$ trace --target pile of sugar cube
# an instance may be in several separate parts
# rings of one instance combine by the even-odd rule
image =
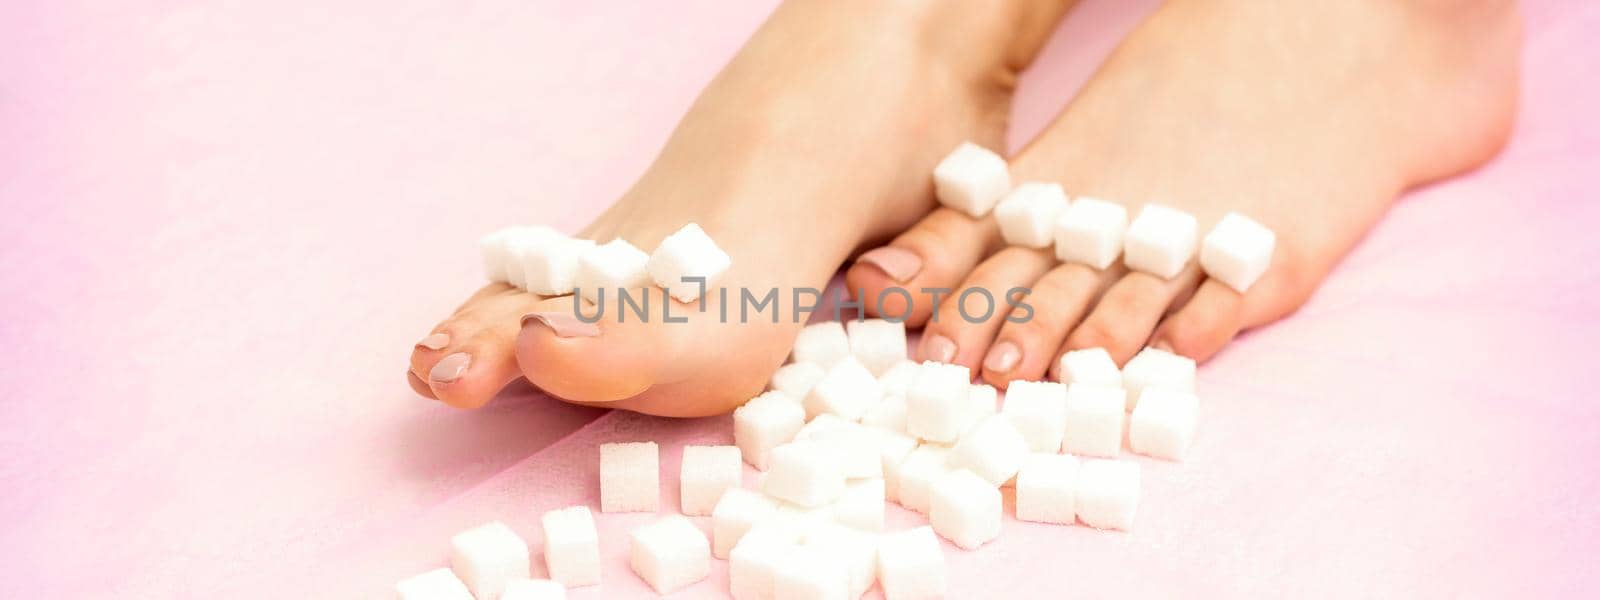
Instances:
[[[593,240],[572,238],[544,226],[516,226],[499,230],[480,238],[479,247],[486,277],[540,295],[576,294],[588,300],[599,302],[605,290],[636,289],[655,284],[663,288],[674,298],[683,302],[697,300],[731,265],[731,259],[698,224],[689,223],[661,241],[654,251],[648,254],[621,238],[597,245]]]
[[[1070,200],[1060,184],[1028,181],[1013,187],[1007,162],[990,150],[969,142],[963,143],[943,159],[934,171],[936,196],[943,205],[978,219],[992,210],[1007,244],[1042,249],[1054,246],[1057,259],[1105,270],[1121,256],[1127,268],[1169,279],[1181,273],[1198,249],[1200,266],[1207,275],[1243,294],[1267,271],[1275,246],[1275,232],[1245,215],[1229,212],[1200,240],[1197,218],[1181,210],[1157,203],[1147,203],[1130,225],[1127,210],[1119,204],[1087,196]]]

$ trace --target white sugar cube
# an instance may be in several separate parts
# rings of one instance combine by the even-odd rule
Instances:
[[[1062,355],[1058,363],[1059,382],[1069,385],[1079,383],[1119,387],[1123,385],[1122,375],[1106,348],[1089,348],[1066,352]]]
[[[994,216],[1000,227],[1004,240],[1010,245],[1034,248],[1045,248],[1051,245],[1056,221],[1063,212],[1068,209],[1069,201],[1061,185],[1054,183],[1026,182],[1021,184],[1004,197],[994,209]]]
[[[1078,455],[1109,457],[1116,457],[1120,451],[1125,417],[1123,389],[1115,387],[1080,384],[1071,386],[1067,391],[1065,428],[1061,449],[1065,452]]]
[[[517,228],[513,227],[507,227],[486,234],[479,239],[478,246],[486,279],[493,282],[504,282],[508,280],[507,268],[509,260],[506,254],[504,240]]]
[[[999,488],[966,469],[957,469],[943,475],[935,483],[932,490],[929,517],[930,523],[935,531],[959,547],[970,551],[999,536],[1002,518],[1002,500]]]
[[[903,396],[886,396],[863,413],[861,425],[903,433],[906,429],[907,402]]]
[[[1193,215],[1167,206],[1151,203],[1144,206],[1137,218],[1129,225],[1124,238],[1124,263],[1130,269],[1141,271],[1169,280],[1181,272],[1195,252],[1198,241],[1197,220]]]
[[[763,491],[774,497],[806,507],[816,507],[836,500],[843,491],[845,479],[838,450],[822,441],[796,441],[772,449],[769,453],[769,470],[763,482]]]
[[[559,582],[543,579],[519,579],[508,582],[499,600],[566,600],[566,589]]]
[[[1243,294],[1269,267],[1275,246],[1275,233],[1263,225],[1238,213],[1228,213],[1205,237],[1200,253],[1200,264],[1208,276],[1221,282]]]
[[[779,368],[771,377],[770,386],[773,390],[781,391],[796,399],[803,399],[810,391],[826,374],[826,369],[814,363],[802,362],[788,364]]]
[[[598,534],[592,514],[587,506],[573,506],[546,512],[541,517],[544,540],[543,550],[550,579],[558,582],[567,587],[579,587],[599,584],[601,577]]]
[[[919,369],[907,393],[907,432],[922,439],[939,442],[954,442],[963,431],[963,425],[967,424],[968,414],[965,409],[969,404],[970,371],[966,366],[931,362],[925,362]]]
[[[944,597],[948,585],[943,551],[932,527],[922,526],[913,529],[883,534],[878,540],[878,577],[884,591],[885,600],[914,600]]]
[[[923,513],[929,512],[931,493],[934,482],[950,470],[948,463],[950,448],[931,444],[925,444],[913,450],[900,465],[898,471],[898,500],[901,505],[909,509]]]
[[[1075,508],[1078,519],[1095,528],[1126,530],[1130,529],[1135,515],[1140,493],[1140,472],[1137,462],[1110,460],[1087,460],[1082,462],[1078,471],[1075,493]]]
[[[793,362],[810,362],[827,369],[842,359],[850,356],[850,343],[843,324],[837,321],[825,321],[807,325],[801,329],[790,352]]]
[[[524,257],[522,265],[526,288],[530,292],[543,295],[558,295],[571,294],[577,286],[577,276],[580,258],[596,246],[592,240],[562,237],[548,241],[540,247],[538,252],[534,252]]]
[[[847,334],[852,355],[876,376],[882,375],[898,364],[905,361],[907,356],[907,347],[905,326],[903,322],[893,322],[882,319],[851,320],[847,325]]]
[[[847,479],[872,478],[882,477],[882,468],[876,439],[865,426],[844,420],[832,414],[823,414],[812,420],[795,436],[795,440],[821,441],[835,450],[838,457],[840,470]]]
[[[643,298],[642,293],[634,290],[650,285],[650,277],[646,267],[650,256],[623,239],[618,238],[604,244],[594,246],[580,255],[576,279],[576,287],[583,298],[597,303],[604,298],[616,298],[626,290],[632,297]]]
[[[1083,264],[1102,270],[1111,266],[1122,252],[1124,244],[1124,237],[1129,225],[1127,210],[1119,204],[1089,197],[1079,197],[1060,215],[1055,224],[1054,239],[1056,256],[1060,261]]]
[[[1177,461],[1181,461],[1192,442],[1197,424],[1199,403],[1194,393],[1160,388],[1149,388],[1144,391],[1140,401],[1130,417],[1129,440],[1131,448],[1136,452],[1154,457]]]
[[[893,365],[890,369],[879,376],[879,382],[885,396],[904,396],[915,377],[920,363],[909,360],[904,360]]]
[[[462,581],[448,568],[438,568],[403,580],[397,583],[396,588],[400,600],[474,600],[472,593]]]
[[[856,424],[835,414],[827,413],[822,413],[809,420],[794,437],[795,440],[810,440],[823,438],[824,434],[848,428]]]
[[[994,415],[985,418],[976,426],[964,435],[951,451],[948,462],[952,468],[969,470],[995,486],[999,486],[1016,474],[1029,450],[1027,442],[1012,424],[1010,418]]]
[[[1025,461],[1016,478],[1016,516],[1018,520],[1059,524],[1072,524],[1075,520],[1075,492],[1079,459],[1070,455],[1037,453],[1030,455]]]
[[[791,440],[805,424],[805,412],[798,401],[779,391],[769,391],[758,396],[737,409],[733,413],[735,443],[740,448],[743,459],[756,468],[765,471],[768,465],[767,456],[770,450]]]
[[[878,478],[856,480],[849,482],[841,496],[832,505],[833,520],[841,524],[864,531],[881,531],[884,526],[884,513],[886,498],[886,489],[884,479]]]
[[[783,501],[779,501],[779,506],[774,518],[760,524],[762,526],[784,527],[801,533],[822,524],[834,522],[834,506],[831,502],[824,505],[809,507]]]
[[[698,299],[704,291],[711,289],[731,264],[731,258],[696,223],[690,223],[663,239],[649,257],[646,268],[655,283],[668,291],[672,297],[682,302],[688,302]]]
[[[1066,411],[1066,385],[1050,382],[1011,381],[1008,387],[1002,414],[1011,419],[1013,424],[1026,441],[1031,452],[1056,452],[1060,448],[1063,435]]]
[[[741,487],[743,469],[740,450],[735,446],[684,446],[682,453],[680,475],[680,506],[682,514],[694,516],[709,516],[726,489]]]
[[[985,418],[998,413],[999,401],[998,390],[989,384],[970,384],[968,390],[968,404],[966,408],[966,421],[961,428],[964,434]]]
[[[774,577],[775,600],[841,600],[847,597],[849,590],[849,570],[843,556],[830,552],[825,548],[802,545],[792,548],[789,556],[777,570]]]
[[[658,509],[659,497],[659,447],[653,442],[609,443],[600,445],[601,512],[654,512]]]
[[[530,577],[530,564],[527,543],[503,522],[495,521],[456,534],[450,541],[451,550],[450,559],[452,569],[478,598],[495,598],[500,594],[508,580]]]
[[[526,265],[536,255],[543,253],[545,246],[567,238],[562,234],[545,226],[528,226],[515,228],[502,239],[507,283],[524,290],[529,290],[529,282],[527,278]]]
[[[789,557],[794,553],[803,532],[787,528],[763,524],[753,528],[741,538],[728,554],[730,595],[737,600],[773,600],[776,596],[775,580],[779,570],[789,562]]]
[[[809,419],[825,413],[836,415],[849,421],[857,421],[882,395],[878,382],[871,372],[853,357],[847,356],[835,363],[805,397],[803,404]]]
[[[636,528],[630,532],[630,567],[658,593],[668,594],[706,578],[709,574],[711,566],[710,547],[705,535],[691,522],[683,516],[671,515],[651,524]]]
[[[992,209],[997,201],[1010,191],[1011,183],[1008,165],[1001,156],[985,148],[969,142],[964,142],[949,154],[935,167],[934,174],[936,198],[945,206],[965,213],[974,218],[981,218]]]
[[[1191,392],[1195,389],[1196,364],[1192,359],[1159,349],[1147,347],[1141,351],[1123,367],[1123,385],[1126,390],[1126,408],[1129,412],[1135,409],[1142,393],[1146,388],[1155,387]]]
[[[728,490],[724,493],[712,512],[713,532],[713,555],[720,559],[727,559],[730,551],[747,532],[758,523],[771,517],[778,510],[778,501],[760,492],[735,487]]]
[[[901,465],[912,450],[917,447],[917,440],[902,432],[868,427],[868,432],[876,440],[885,486],[885,500],[898,501],[899,471]]]
[[[868,590],[876,579],[877,563],[877,535],[835,523],[824,523],[805,532],[803,544],[808,547],[821,550],[833,556],[839,557],[845,563],[848,576],[848,598],[858,598]]]

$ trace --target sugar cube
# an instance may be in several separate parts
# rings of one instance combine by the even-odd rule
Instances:
[[[1123,390],[1119,388],[1086,384],[1079,384],[1068,387],[1066,403],[1065,429],[1061,450],[1068,453],[1091,456],[1114,457],[1120,452],[1125,415]]]
[[[1011,183],[1008,164],[1001,156],[985,148],[969,142],[964,142],[949,154],[935,167],[934,174],[936,198],[945,206],[965,213],[974,218],[981,218],[989,212],[1000,198],[1010,191]]]
[[[670,515],[650,524],[636,528],[630,532],[630,567],[659,594],[671,593],[708,577],[711,566],[710,547],[705,535],[686,518],[678,515]]]
[[[508,580],[516,578],[526,578],[530,576],[530,564],[527,543],[503,522],[495,521],[459,533],[451,538],[451,568],[478,598],[493,598],[498,596]]]
[[[886,396],[871,406],[862,416],[861,425],[898,432],[906,432],[907,404],[904,396]]]
[[[1063,211],[1068,209],[1069,201],[1061,185],[1054,183],[1026,182],[1021,184],[1004,197],[994,209],[994,216],[1000,227],[1004,240],[1010,245],[1034,248],[1046,248],[1051,245],[1056,221]]]
[[[1018,474],[1016,481],[1016,516],[1018,520],[1059,524],[1072,524],[1075,520],[1075,491],[1079,459],[1070,455],[1046,453],[1036,453],[1028,456]]]
[[[1275,245],[1275,233],[1263,225],[1239,213],[1229,213],[1205,236],[1200,253],[1200,264],[1208,276],[1221,282],[1243,294],[1267,269],[1270,264]]]
[[[506,282],[508,278],[507,267],[509,262],[505,250],[505,239],[517,228],[513,227],[507,227],[486,234],[479,239],[478,246],[485,276],[489,280],[493,282]]]
[[[920,363],[909,360],[901,360],[879,376],[879,382],[884,394],[888,396],[897,396],[904,397],[918,370]]]
[[[448,568],[438,568],[403,580],[397,583],[396,588],[400,600],[474,600],[472,593],[462,581]]]
[[[522,262],[523,273],[526,284],[526,289],[530,292],[543,295],[560,295],[573,293],[577,285],[580,258],[596,246],[592,240],[563,237],[546,241],[536,252],[526,255]]]
[[[1055,224],[1054,239],[1056,256],[1060,261],[1083,264],[1102,270],[1111,266],[1122,252],[1129,221],[1126,209],[1122,205],[1091,197],[1080,197],[1062,212]]]
[[[713,532],[713,555],[720,559],[727,559],[730,551],[747,532],[758,523],[771,517],[778,510],[778,501],[762,493],[735,487],[728,490],[724,493],[712,512]]]
[[[986,417],[976,426],[964,435],[951,451],[948,462],[952,468],[968,470],[997,487],[1014,476],[1029,452],[1029,447],[1026,441],[1013,425],[1009,418],[997,415]]]
[[[832,508],[833,520],[841,524],[865,531],[881,531],[884,526],[884,513],[886,498],[886,489],[884,479],[879,478],[854,480],[848,483],[838,500],[833,503]]]
[[[711,289],[731,264],[731,259],[696,223],[689,223],[664,239],[649,257],[646,268],[651,278],[674,298],[682,302],[689,302],[697,299],[707,290]]]
[[[659,468],[658,445],[653,442],[609,443],[600,445],[600,462],[601,512],[654,512],[658,509],[659,495]]]
[[[847,326],[847,334],[852,355],[876,377],[888,372],[894,366],[906,360],[907,354],[906,331],[904,322],[894,322],[882,319],[851,320]]]
[[[823,441],[797,441],[774,448],[769,452],[770,468],[763,482],[763,491],[774,497],[806,507],[815,507],[834,501],[843,492],[845,479],[838,450]]]
[[[830,552],[827,548],[801,545],[791,549],[789,556],[779,567],[774,575],[775,600],[841,600],[847,597],[850,582],[848,567],[843,556]]]
[[[516,579],[508,582],[499,600],[566,600],[566,590],[559,582],[543,579]]]
[[[868,432],[875,439],[880,458],[885,486],[885,499],[898,501],[899,474],[900,466],[906,458],[917,446],[916,439],[897,431],[868,427]]]
[[[902,506],[915,511],[925,513],[929,512],[932,486],[939,478],[950,470],[948,463],[950,448],[932,444],[925,444],[913,450],[900,465],[898,471],[899,486],[898,499]]]
[[[810,391],[826,374],[826,369],[814,363],[804,362],[786,364],[780,368],[771,376],[770,387],[774,390],[781,391],[796,399],[803,399]]]
[[[769,391],[758,396],[735,410],[733,414],[735,443],[740,448],[743,460],[760,470],[766,470],[768,465],[767,456],[771,449],[790,441],[805,424],[805,411],[798,401],[779,391]]]
[[[1138,463],[1131,461],[1105,460],[1085,460],[1079,467],[1075,492],[1075,509],[1079,520],[1095,528],[1129,530],[1134,519],[1140,493],[1140,473]]]
[[[882,395],[877,379],[854,357],[846,356],[835,363],[805,397],[803,404],[809,419],[828,412],[850,421],[857,421]]]
[[[650,256],[623,239],[618,238],[606,243],[592,247],[580,255],[575,285],[584,299],[599,303],[602,298],[617,298],[625,288],[630,291],[650,285],[650,277],[646,267]],[[643,297],[641,293],[629,291],[634,297]]]
[[[780,500],[777,512],[773,518],[761,524],[763,526],[780,526],[790,528],[800,533],[825,523],[834,522],[834,504],[830,502],[822,505],[808,507]]]
[[[546,512],[541,517],[544,540],[543,550],[550,579],[558,582],[567,587],[579,587],[599,584],[601,578],[598,535],[592,514],[587,506],[573,506]]]
[[[1193,215],[1164,205],[1151,203],[1145,205],[1138,216],[1129,226],[1124,237],[1124,263],[1128,268],[1148,273],[1168,280],[1181,272],[1194,253],[1198,242],[1197,221]]]
[[[968,391],[968,403],[966,410],[965,422],[961,427],[963,434],[975,426],[986,417],[997,414],[999,403],[998,390],[989,384],[970,384]]]
[[[963,431],[967,415],[965,407],[969,405],[970,370],[966,366],[931,362],[925,362],[919,369],[907,393],[907,432],[922,439],[937,442],[954,442]]]
[[[876,578],[877,564],[877,535],[835,523],[824,523],[807,531],[803,542],[805,546],[823,551],[830,555],[838,557],[845,563],[848,576],[848,598],[859,598],[871,587]]]
[[[511,232],[502,239],[507,283],[524,290],[530,289],[525,266],[534,256],[543,252],[545,246],[565,238],[563,234],[544,226],[515,227]]]
[[[1177,461],[1181,461],[1192,442],[1195,432],[1198,415],[1198,399],[1193,393],[1161,388],[1150,388],[1145,390],[1138,405],[1130,416],[1129,439],[1131,448],[1136,452],[1154,457]]]
[[[680,506],[682,514],[694,516],[709,516],[725,490],[741,487],[743,471],[740,449],[736,446],[684,446],[682,453],[680,475]]]
[[[776,596],[776,578],[778,571],[786,565],[797,547],[803,532],[789,528],[763,524],[751,529],[728,553],[730,595],[737,600],[773,600]]]
[[[877,440],[864,425],[844,420],[832,414],[823,414],[812,420],[795,437],[796,441],[806,440],[821,441],[834,448],[839,459],[839,467],[846,479],[877,478],[883,475]]]
[[[1142,393],[1146,388],[1157,387],[1190,392],[1194,391],[1196,366],[1192,359],[1152,347],[1148,347],[1140,351],[1123,368],[1123,384],[1126,391],[1126,410],[1131,411],[1135,409]]]
[[[856,424],[832,413],[823,413],[817,415],[809,420],[794,437],[795,440],[821,439],[826,434],[849,428]]]
[[[932,489],[929,519],[934,530],[960,548],[972,550],[999,536],[1002,517],[1002,500],[999,488],[966,469],[958,469],[941,476]]]
[[[1058,362],[1058,378],[1061,383],[1069,385],[1079,383],[1119,387],[1123,385],[1122,375],[1106,348],[1097,347],[1070,351],[1062,355]]]
[[[806,325],[798,334],[791,351],[793,362],[809,362],[814,363],[826,369],[843,359],[850,356],[850,343],[842,323],[835,321],[826,321]]]
[[[932,528],[927,526],[881,535],[878,544],[878,577],[884,591],[885,600],[915,600],[944,597],[948,585],[943,551]]]
[[[1010,381],[1001,414],[1008,417],[1026,441],[1031,452],[1055,452],[1060,448],[1064,430],[1067,387],[1061,383],[1020,381]]]

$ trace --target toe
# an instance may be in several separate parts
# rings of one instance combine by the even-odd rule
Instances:
[[[1153,338],[1152,345],[1201,361],[1209,359],[1239,332],[1243,322],[1243,296],[1226,285],[1214,280],[1209,279],[1203,282],[1190,300],[1161,324]]]
[[[864,252],[846,274],[848,289],[862,291],[865,312],[873,316],[906,317],[907,326],[920,326],[928,320],[934,309],[933,302],[934,293],[923,289],[952,289],[973,270],[980,260],[994,252],[1001,244],[1000,231],[992,218],[973,219],[962,213],[945,208],[938,208],[884,247]]]
[[[1055,259],[1049,252],[1020,247],[1007,247],[976,267],[968,278],[953,291],[943,296],[926,326],[917,355],[920,359],[962,364],[978,372],[998,329],[1013,315],[1011,303],[1020,299],[1013,291],[1021,287],[1023,295],[1028,287],[1054,265]]]
[[[480,292],[415,345],[407,380],[418,393],[460,408],[474,408],[486,404],[502,388],[521,374],[516,367],[514,343],[520,318],[538,298],[509,289]]]
[[[1105,347],[1119,365],[1124,363],[1145,346],[1158,322],[1178,298],[1193,289],[1200,279],[1200,270],[1192,266],[1172,279],[1164,279],[1142,272],[1129,272],[1110,287],[1085,319],[1068,337],[1062,352],[1079,349],[1098,347]]]
[[[1069,263],[1057,266],[1033,283],[1026,299],[1027,307],[1017,307],[1013,312],[1014,318],[1002,324],[993,344],[983,360],[982,375],[985,381],[1004,389],[1011,380],[1041,380],[1053,363],[1057,350],[1073,327],[1077,325],[1106,286],[1116,279],[1114,273],[1101,271],[1085,265]]]

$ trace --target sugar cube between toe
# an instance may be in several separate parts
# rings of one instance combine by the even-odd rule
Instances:
[[[580,256],[576,278],[576,286],[581,296],[586,300],[597,303],[606,298],[614,299],[625,293],[641,299],[644,292],[638,289],[650,285],[651,281],[647,267],[649,255],[623,239],[618,238],[606,243],[589,248]]]
[[[659,505],[659,448],[655,442],[637,442],[633,443],[609,443],[600,445],[601,512],[655,512]]]
[[[1054,183],[1026,182],[1021,184],[1004,197],[994,209],[994,216],[1000,227],[1003,238],[1009,245],[1033,248],[1048,248],[1053,241],[1053,233],[1057,219],[1069,207],[1069,200],[1061,185]]]
[[[1056,256],[1060,261],[1087,265],[1097,269],[1104,270],[1111,266],[1122,253],[1128,224],[1127,210],[1119,204],[1089,197],[1080,197],[1064,210],[1055,223],[1053,232]]]
[[[1276,238],[1274,231],[1256,221],[1238,213],[1227,213],[1205,237],[1200,252],[1200,265],[1209,277],[1222,282],[1240,293],[1246,292],[1270,266]]]
[[[659,594],[671,593],[708,577],[711,565],[710,545],[705,536],[692,522],[682,516],[670,515],[651,524],[639,527],[630,532],[630,567]]]
[[[1010,189],[1011,183],[1008,165],[1002,157],[994,152],[970,142],[963,142],[935,166],[934,177],[936,197],[945,206],[964,212],[975,219],[986,215]]]
[[[1151,203],[1145,206],[1127,229],[1124,239],[1124,262],[1128,268],[1144,272],[1169,280],[1182,271],[1195,252],[1198,241],[1197,219],[1189,213],[1163,205]]]
[[[656,284],[667,290],[672,297],[682,302],[690,302],[699,298],[705,291],[713,288],[720,277],[731,265],[731,259],[700,226],[694,223],[689,223],[664,239],[649,257],[646,269]]]
[[[591,240],[564,237],[549,240],[536,251],[523,257],[522,266],[527,292],[544,295],[561,295],[573,293],[577,285],[577,277],[580,257],[595,247],[595,243]]]

